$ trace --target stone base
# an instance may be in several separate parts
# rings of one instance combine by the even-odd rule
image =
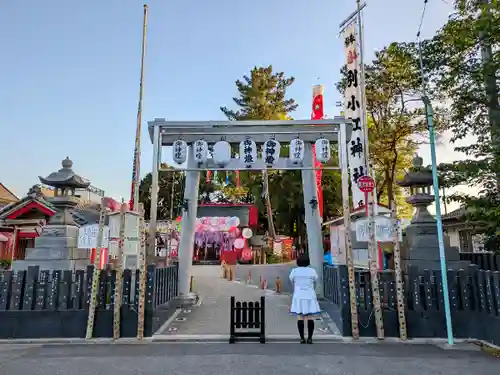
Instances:
[[[89,254],[88,250],[77,249],[78,227],[71,225],[47,225],[43,230],[41,236],[35,239],[35,247],[31,249],[26,249],[26,255],[25,260],[14,261],[12,266],[13,270],[24,270],[31,266],[37,266],[42,270],[67,270],[82,269],[90,264]]]
[[[179,307],[177,308],[182,308],[195,305],[199,300],[199,296],[195,293],[189,292],[191,293],[189,293],[185,295],[181,295],[176,297],[173,302],[175,306]]]
[[[37,260],[36,261],[32,260],[17,260],[12,263],[12,270],[15,271],[27,270],[30,266],[36,266],[40,268],[40,270],[47,270],[51,271],[56,270],[73,270],[74,268],[73,262],[69,260],[49,260],[45,261]]]

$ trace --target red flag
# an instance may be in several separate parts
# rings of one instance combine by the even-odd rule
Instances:
[[[311,120],[319,120],[324,118],[323,97],[323,85],[317,85],[313,87],[313,92],[312,111]],[[316,182],[318,201],[318,205],[321,219],[323,215],[323,193],[321,184],[322,176],[322,171],[318,169],[314,172],[316,172]],[[321,168],[321,163],[316,160],[315,147],[313,144],[313,160],[315,168]]]

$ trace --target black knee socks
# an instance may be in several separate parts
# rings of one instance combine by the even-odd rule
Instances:
[[[298,331],[301,339],[304,340],[305,340],[304,335],[304,321],[302,320],[298,320],[297,323]]]
[[[314,320],[309,320],[307,321],[308,325],[308,339],[311,340],[313,335],[314,329]]]

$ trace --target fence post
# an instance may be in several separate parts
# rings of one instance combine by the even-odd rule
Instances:
[[[266,342],[265,336],[266,330],[265,308],[266,304],[265,303],[265,297],[261,295],[260,304],[260,340],[259,340],[262,345]]]
[[[230,301],[230,335],[229,342],[230,344],[234,344],[236,340],[235,339],[235,296],[231,296]]]
[[[358,317],[358,313],[354,314],[351,314],[351,306],[350,291],[348,279],[348,269],[346,265],[341,265],[337,267],[338,273],[338,277],[339,285],[338,283],[339,302],[341,321],[341,327],[338,327],[342,334],[352,336],[352,327],[351,316],[355,316]],[[353,305],[357,307],[357,304]]]

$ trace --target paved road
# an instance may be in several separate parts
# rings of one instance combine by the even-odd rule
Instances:
[[[272,291],[266,291],[245,283],[231,282],[221,278],[221,266],[193,266],[194,290],[200,294],[202,304],[198,307],[194,307],[182,313],[169,327],[165,328],[161,334],[203,335],[216,334],[229,334],[229,326],[230,312],[229,307],[230,296],[235,296],[237,300],[258,301],[261,296],[266,296],[266,326],[268,335],[281,335],[296,334],[296,319],[288,313],[291,300],[290,295],[276,294]],[[326,315],[317,321],[316,335],[329,334],[338,334],[338,330]]]
[[[91,344],[83,345],[61,345],[22,347],[18,349],[10,347],[6,350],[0,349],[0,375],[130,375],[134,374],[149,375],[167,374],[172,375],[267,375],[271,374],[296,375],[330,375],[335,374],[358,375],[424,375],[428,374],[437,375],[490,375],[498,373],[500,361],[481,352],[444,350],[434,346],[414,345],[370,344],[319,344],[309,345],[272,343],[263,345],[257,344],[237,344],[233,345],[212,343],[213,344],[150,344],[106,345]]]

